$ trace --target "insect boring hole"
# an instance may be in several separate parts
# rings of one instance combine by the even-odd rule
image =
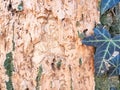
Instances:
[[[7,9],[9,12],[12,8],[12,4],[10,2],[7,7]]]

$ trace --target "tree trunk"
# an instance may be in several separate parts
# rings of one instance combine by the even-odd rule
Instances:
[[[93,29],[95,22],[99,22],[98,4],[98,0],[23,0],[23,3],[19,0],[1,0],[0,3],[0,90],[6,90],[7,86],[5,82],[8,81],[8,75],[6,75],[6,70],[4,66],[4,61],[5,63],[7,53],[12,52],[13,56],[13,60],[14,70],[12,74],[12,83],[15,90],[72,90],[94,90],[95,85],[94,80],[94,71],[93,58],[94,52],[93,47],[89,47],[82,44],[77,32],[78,31],[82,33],[85,29],[89,29],[88,30],[85,35],[89,35],[93,33]]]

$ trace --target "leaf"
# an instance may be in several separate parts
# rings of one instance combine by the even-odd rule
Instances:
[[[109,90],[110,87],[109,82],[109,78],[105,75],[102,76],[98,77],[100,76],[95,76],[95,90]]]
[[[100,11],[101,15],[105,13],[107,10],[113,7],[120,2],[120,0],[101,0]]]
[[[113,22],[115,23],[112,23],[111,27],[110,28],[110,33],[114,36],[120,34],[120,17],[118,21],[117,20]],[[119,16],[120,16],[120,15],[119,14]]]
[[[113,15],[110,11],[106,11],[103,15],[100,16],[100,20],[101,24],[109,28],[113,23]]]
[[[118,55],[114,57],[110,60],[108,61],[110,65],[109,68],[108,72],[109,76],[113,76],[120,75],[120,54],[118,54]]]
[[[82,41],[82,43],[87,45],[96,47],[96,50],[94,58],[95,60],[94,64],[95,66],[95,72],[97,75],[101,75],[105,73],[107,70],[108,72],[108,67],[109,63],[107,61],[113,54],[115,51],[119,51],[120,53],[120,35],[116,36],[112,38],[111,37],[111,36],[108,31],[109,30],[104,29],[106,28],[101,27],[97,27],[95,28],[94,29],[94,34],[91,36],[85,37]]]
[[[110,90],[117,90],[117,88],[115,87],[110,87]]]

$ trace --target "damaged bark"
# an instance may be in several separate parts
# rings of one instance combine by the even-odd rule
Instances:
[[[5,81],[8,81],[8,77],[5,72],[4,63],[6,58],[6,54],[12,51],[13,57],[14,70],[12,76],[12,83],[15,90],[36,90],[38,85],[39,89],[37,90],[94,90],[95,86],[94,81],[94,71],[93,58],[94,52],[93,47],[89,47],[82,44],[77,32],[77,31],[82,32],[86,29],[89,30],[85,33],[90,36],[93,32],[94,23],[99,21],[99,14],[97,9],[98,7],[98,0],[23,0],[23,4],[17,0],[1,0],[0,3],[0,76],[0,90],[6,90],[6,86]],[[81,64],[79,63],[81,58]],[[41,67],[43,69],[40,69],[40,65]]]

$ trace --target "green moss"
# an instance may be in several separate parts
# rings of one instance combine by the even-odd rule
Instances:
[[[86,37],[84,33],[81,33],[78,31],[77,30],[79,38],[83,39],[84,38]]]
[[[114,36],[120,34],[120,17],[119,20],[114,20],[114,21],[110,28],[110,33]]]
[[[13,48],[12,50],[14,51],[15,49],[15,44],[14,40],[12,40]]]
[[[73,86],[72,85],[73,81],[72,80],[72,76],[71,78],[71,85],[70,86],[71,90],[73,90]]]
[[[23,10],[23,2],[22,0],[18,6],[18,10],[21,11]]]
[[[106,12],[101,16],[100,15],[100,20],[102,25],[106,26],[106,27],[109,31],[112,36],[114,36],[120,34],[120,2],[119,4],[112,8]],[[96,77],[98,76],[95,77],[95,81],[96,87],[95,85],[95,90],[120,90],[120,80],[119,80],[118,76],[113,76],[115,77],[111,76],[113,77],[105,76]]]
[[[102,76],[98,77],[96,75],[95,80],[95,90],[111,90],[111,88],[115,88],[116,90],[120,90],[120,83],[118,77],[119,76],[110,77],[106,76]]]
[[[101,24],[105,26],[109,29],[110,26],[112,25],[113,19],[111,12],[107,12],[100,17]]]
[[[6,54],[6,59],[4,63],[4,66],[6,70],[6,74],[8,75],[9,79],[8,83],[7,81],[6,84],[7,90],[15,90],[13,89],[12,80],[12,72],[14,71],[13,62],[12,52],[10,52]]]
[[[82,60],[83,59],[79,58],[79,65],[82,65]]]
[[[61,62],[63,61],[59,60],[57,63],[57,68],[60,69],[62,63]]]
[[[39,90],[40,82],[41,77],[43,70],[41,65],[40,65],[37,77],[36,78],[36,84],[37,82],[36,86],[36,90]]]
[[[95,83],[96,81],[95,86],[95,90],[109,90],[110,86],[109,85],[108,77],[104,76],[106,77],[95,77]]]
[[[108,30],[109,28],[109,30],[113,37],[114,36],[118,34],[120,34],[120,5],[119,4],[117,5],[111,9],[106,12],[101,16],[100,17],[101,24],[107,27]]]
[[[10,77],[8,82],[6,82],[6,86],[7,90],[14,90],[12,83],[12,79]]]
[[[15,49],[15,45],[14,36],[14,22],[12,26],[13,34],[12,39],[12,43],[13,47],[12,45],[12,51],[16,50]]]
[[[13,62],[12,52],[10,52],[6,54],[6,59],[4,63],[4,66],[6,70],[6,74],[10,77],[12,76],[12,72],[14,69],[13,64],[12,60]]]

